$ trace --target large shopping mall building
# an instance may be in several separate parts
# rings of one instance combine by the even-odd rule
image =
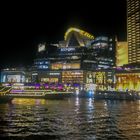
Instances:
[[[16,83],[14,82],[22,83],[42,83],[55,84],[62,83],[60,84],[83,85],[87,85],[92,84],[96,85],[96,89],[104,90],[106,89],[110,90],[110,89],[114,88],[118,90],[127,90],[125,89],[139,90],[140,84],[140,79],[140,75],[138,71],[132,70],[132,72],[128,71],[129,67],[124,70],[122,67],[118,67],[128,63],[128,48],[127,42],[118,42],[116,37],[111,36],[100,36],[96,37],[88,32],[75,28],[69,28],[64,35],[64,40],[60,41],[56,44],[51,44],[43,43],[38,45],[38,49],[36,58],[32,67],[26,68],[5,69],[1,71],[1,83]],[[136,77],[134,80],[134,76]]]

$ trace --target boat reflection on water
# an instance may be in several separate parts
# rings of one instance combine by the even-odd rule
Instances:
[[[44,99],[34,99],[28,98],[30,99],[26,98],[14,98],[11,103],[14,104],[28,105],[42,105],[46,104],[46,100]]]

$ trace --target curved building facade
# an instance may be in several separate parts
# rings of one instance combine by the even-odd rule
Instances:
[[[82,47],[87,45],[89,41],[93,40],[94,38],[95,37],[91,34],[85,31],[81,30],[80,29],[71,27],[72,28],[70,28],[65,32],[64,39],[66,43],[66,46],[64,47],[72,46],[70,47],[75,46],[77,46]]]

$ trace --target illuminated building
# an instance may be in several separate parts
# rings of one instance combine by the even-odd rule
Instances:
[[[116,47],[116,66],[122,66],[126,64],[128,64],[128,43],[126,42],[117,42]]]
[[[116,90],[121,91],[125,91],[129,90],[140,91],[140,70],[125,70],[121,71],[117,71],[115,75],[116,79]]]
[[[140,91],[140,70],[133,70],[129,68],[129,65],[125,66],[128,62],[128,47],[127,42],[119,42],[114,37],[102,36],[96,37],[82,30],[75,28],[71,28],[66,31],[64,38],[64,41],[61,41],[57,44],[50,44],[43,43],[38,45],[37,57],[34,61],[34,65],[31,67],[26,69],[12,69],[2,70],[1,75],[1,83],[19,83],[36,84],[36,83],[44,85],[50,85],[52,86],[61,84],[69,87],[69,85],[74,86],[79,86],[90,89],[91,87],[98,90],[114,90],[114,89],[123,91],[130,90]],[[115,68],[114,65],[119,66],[124,66]],[[129,56],[131,55],[130,52],[131,52],[129,47]],[[132,53],[134,57],[136,56]],[[117,69],[121,68],[122,70]]]
[[[94,36],[82,30],[75,28],[69,28],[66,32],[64,36],[64,41],[60,41],[58,45],[52,45],[40,44],[38,47],[37,59],[35,59],[34,64],[35,67],[38,74],[38,80],[42,82],[49,82],[59,83],[57,82],[66,83],[80,83],[80,84],[84,83],[84,74],[86,70],[90,70],[105,69],[115,66],[115,59],[116,61],[115,54],[116,46],[115,38],[113,37],[108,37],[102,36],[94,38]],[[60,73],[59,75],[55,75],[51,76],[54,78],[51,78],[49,73],[54,73],[52,72]]]
[[[86,71],[85,75],[85,79],[84,80],[87,86],[91,84],[92,84],[96,85],[96,89],[99,90],[110,90],[114,88],[114,84],[115,80],[114,76],[115,72],[114,70],[97,70],[99,71],[94,70],[92,71]]]
[[[75,28],[69,28],[66,32],[64,36],[64,41],[62,41],[57,44],[50,44],[42,43],[38,45],[37,56],[35,60],[34,59],[34,64],[31,68],[26,70],[25,81],[25,83],[36,83],[59,84],[57,83],[69,84],[73,85],[74,84],[89,84],[91,79],[87,80],[85,80],[86,75],[87,71],[96,71],[111,68],[116,65],[115,64],[116,57],[115,52],[116,43],[114,37],[107,37],[103,36],[95,37],[94,39],[94,36],[82,30]],[[93,84],[98,84],[97,89],[108,89],[109,83],[105,80],[107,79],[108,80],[107,76],[107,72],[96,72],[95,81]]]
[[[140,62],[140,0],[127,0],[127,30],[128,46],[128,62],[131,63],[136,63]]]
[[[78,47],[86,46],[87,45],[89,41],[94,39],[94,36],[90,34],[85,31],[75,28],[72,27],[68,29],[65,33],[64,40],[65,38],[66,45],[65,43],[66,47],[71,46],[80,46]]]
[[[116,50],[116,44],[115,37],[110,37],[102,36],[98,36],[100,37],[96,37],[95,40],[91,41],[91,44],[87,47],[87,51],[86,53],[87,57],[83,60],[83,64],[86,68],[90,69],[89,68],[93,69],[104,68],[104,69],[109,68],[115,66],[115,62],[116,60],[115,56]]]
[[[43,58],[41,59],[35,59],[34,62],[35,67],[39,70],[45,70],[49,69],[50,65],[50,63],[47,59]]]
[[[64,36],[64,41],[59,42],[59,44],[54,46],[50,45],[46,45],[40,44],[38,47],[38,54],[37,58],[34,63],[37,68],[37,69],[56,70],[75,70],[84,69],[82,70],[88,69],[92,69],[105,68],[103,69],[109,68],[115,66],[115,60],[116,62],[115,54],[116,46],[115,38],[113,37],[108,37],[102,36],[94,38],[94,36],[90,34],[85,31],[75,28],[72,27],[67,30]]]
[[[38,80],[42,83],[51,83],[49,84],[54,83],[61,83],[61,79],[62,75],[61,77],[61,71],[38,71]]]
[[[1,72],[1,82],[4,83],[24,83],[25,81],[25,70],[23,69],[12,68],[10,69],[3,69]]]
[[[84,77],[83,72],[82,70],[78,70],[76,71],[63,71],[62,74],[62,83],[77,83],[82,84],[83,82],[83,75]]]

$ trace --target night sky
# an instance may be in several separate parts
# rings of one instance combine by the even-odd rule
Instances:
[[[63,40],[64,33],[69,27],[73,26],[84,30],[91,33],[95,36],[102,35],[117,35],[120,40],[126,40],[126,4],[125,0],[92,0],[92,2],[87,0],[80,3],[76,1],[65,1],[65,3],[59,3],[54,1],[48,3],[38,2],[40,3],[34,2],[30,3],[14,2],[6,3],[1,5],[1,20],[0,28],[1,40],[0,63],[0,68],[12,66],[20,66],[31,65],[35,56],[37,48],[38,43],[42,42],[51,43],[58,43],[58,41]]]

